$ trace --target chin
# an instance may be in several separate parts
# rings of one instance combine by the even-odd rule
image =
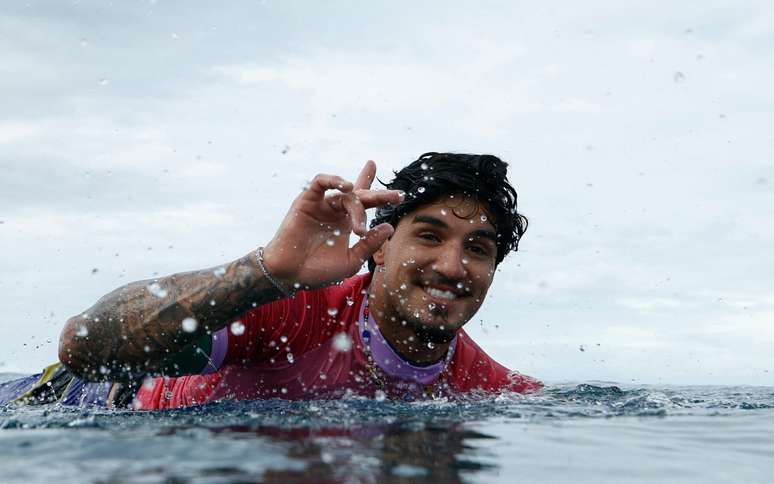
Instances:
[[[446,319],[445,310],[439,314],[438,312],[428,314],[425,312],[418,319],[414,316],[405,319],[420,340],[426,343],[440,344],[449,342],[455,337],[458,330],[463,326],[464,322],[451,322]]]
[[[420,340],[425,343],[442,344],[451,342],[456,335],[457,329],[453,329],[448,327],[441,328],[440,326],[423,324],[419,323],[414,329],[415,333]]]

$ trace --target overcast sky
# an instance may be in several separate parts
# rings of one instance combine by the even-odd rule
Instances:
[[[52,1],[2,2],[0,18],[0,372],[32,372],[56,360],[56,343],[62,323],[114,288],[134,280],[217,265],[240,256],[269,241],[291,200],[315,173],[328,172],[354,178],[366,159],[376,159],[382,180],[425,151],[487,152],[504,157],[530,226],[519,251],[502,264],[484,307],[466,327],[487,351],[507,366],[549,381],[607,381],[662,384],[774,384],[774,4],[765,1],[359,2]]]

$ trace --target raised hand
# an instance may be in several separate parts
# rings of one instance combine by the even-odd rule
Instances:
[[[376,164],[368,160],[354,184],[338,176],[319,174],[295,200],[277,232],[264,251],[264,260],[267,270],[289,288],[317,288],[342,280],[355,274],[366,260],[392,235],[393,229],[388,223],[381,224],[370,230],[366,229],[366,209],[388,204],[398,204],[403,200],[400,191],[370,189],[376,173]],[[349,248],[349,235],[351,231],[360,236],[360,240],[353,246]]]

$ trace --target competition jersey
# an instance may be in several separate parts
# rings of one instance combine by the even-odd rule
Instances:
[[[136,393],[133,404],[134,409],[178,408],[227,399],[249,400],[270,398],[301,399],[339,398],[352,395],[406,399],[447,396],[463,393],[512,391],[523,393],[539,390],[543,385],[535,379],[509,370],[492,359],[460,328],[451,349],[452,353],[432,382],[417,369],[417,378],[405,377],[407,368],[396,374],[395,366],[412,368],[408,362],[378,355],[372,351],[372,336],[362,329],[368,326],[366,293],[372,276],[368,273],[351,277],[340,284],[321,289],[299,292],[296,297],[262,305],[243,314],[238,321],[212,334],[212,344],[206,368],[199,374],[176,377],[159,377],[147,380]]]

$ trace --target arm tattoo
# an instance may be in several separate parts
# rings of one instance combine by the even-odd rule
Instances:
[[[259,270],[252,252],[246,256],[219,268],[177,274],[158,279],[135,282],[119,288],[106,295],[84,313],[70,318],[64,327],[60,341],[60,360],[78,375],[91,380],[132,380],[158,368],[167,358],[205,335],[220,329],[251,308],[279,299],[284,297]],[[191,320],[183,329],[182,320],[193,317],[195,324]]]

